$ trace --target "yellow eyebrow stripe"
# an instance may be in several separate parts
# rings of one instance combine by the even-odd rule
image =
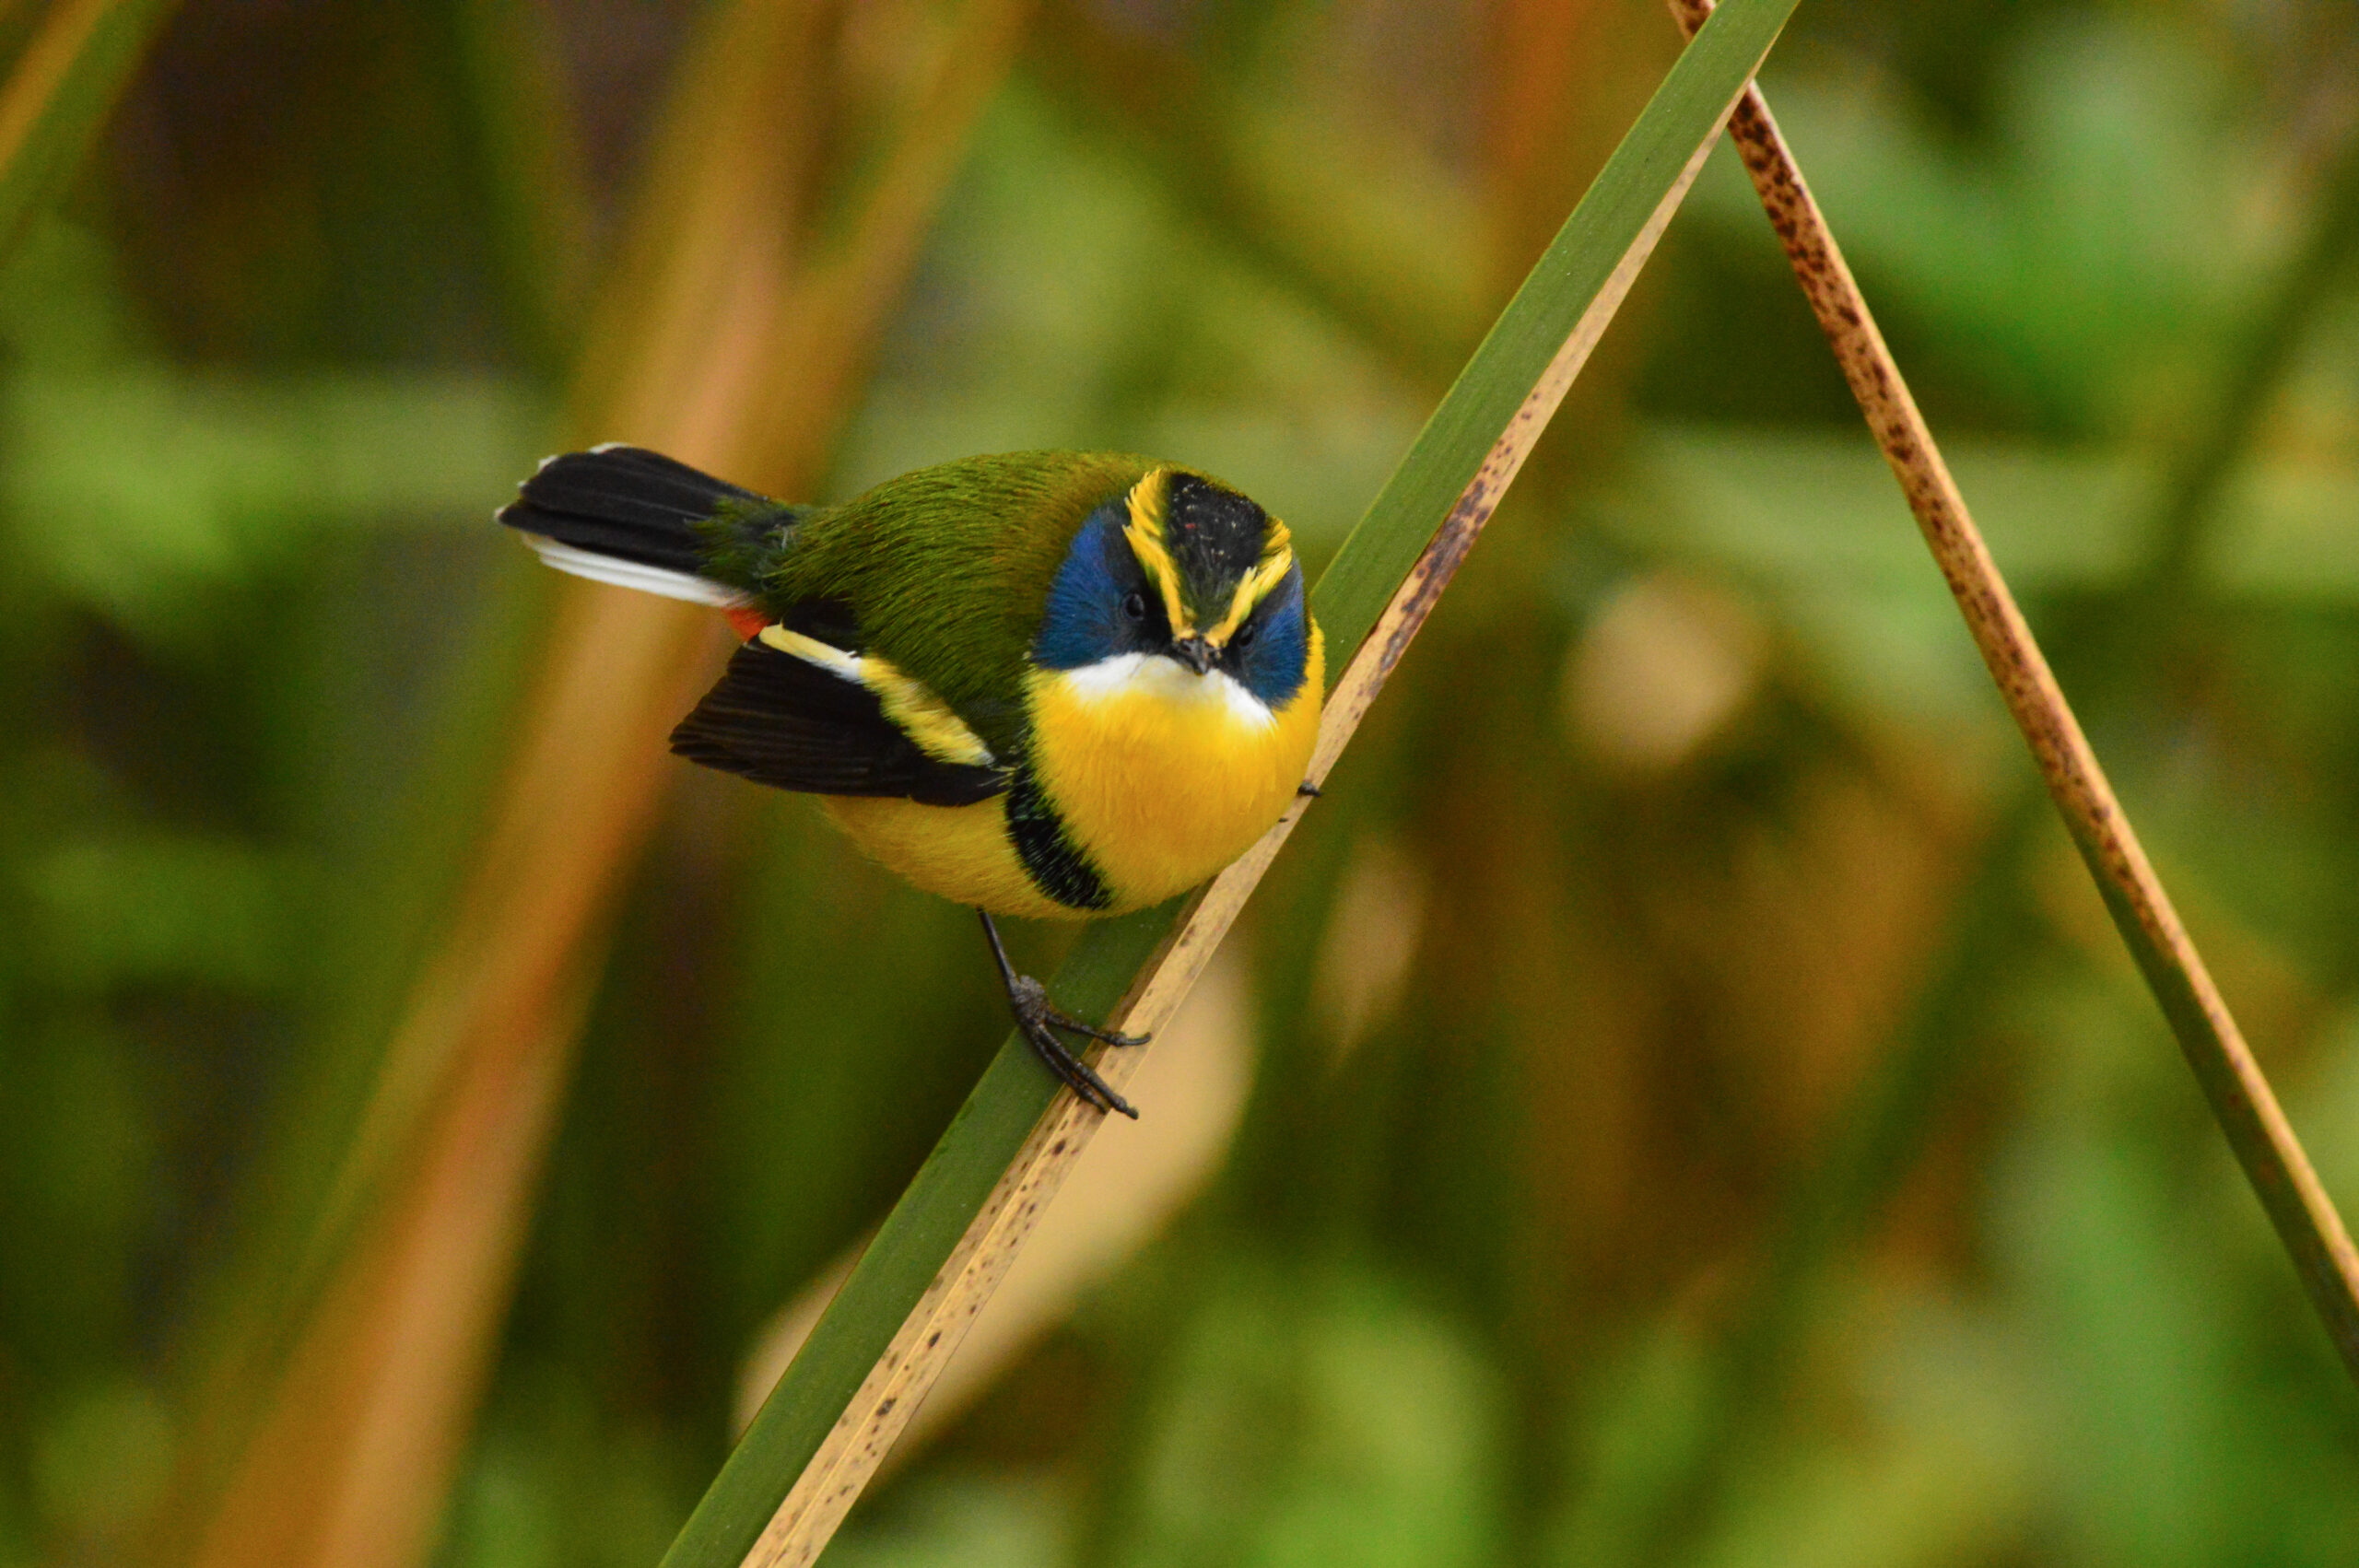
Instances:
[[[1282,522],[1273,518],[1269,520],[1269,533],[1261,560],[1238,583],[1225,618],[1205,634],[1208,642],[1223,647],[1257,603],[1282,580],[1294,563],[1289,532]]]
[[[1180,597],[1178,568],[1168,551],[1162,525],[1167,508],[1169,469],[1156,467],[1138,481],[1127,497],[1129,520],[1124,535],[1142,567],[1159,591],[1174,639],[1193,636],[1193,626]]]

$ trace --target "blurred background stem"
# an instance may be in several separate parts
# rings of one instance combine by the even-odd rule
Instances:
[[[722,628],[698,611],[608,590],[568,584],[519,745],[468,883],[386,1052],[374,1093],[294,1278],[303,1320],[194,1556],[202,1563],[405,1564],[425,1554],[484,1373],[585,1000],[584,989],[622,872],[645,839],[667,767],[661,738],[711,673]],[[778,493],[803,494],[816,481],[847,399],[964,141],[1014,47],[1017,7],[980,3],[932,35],[906,38],[898,80],[851,84],[831,102],[807,91],[844,53],[848,18],[831,7],[735,6],[714,17],[685,64],[646,200],[579,383],[575,443],[622,434]],[[829,145],[869,154],[863,183],[830,190]]]
[[[57,0],[53,4],[24,9],[11,22],[29,20],[31,28],[0,89],[0,243],[14,245],[35,213],[53,201],[79,170],[88,148],[170,7],[168,0]]]

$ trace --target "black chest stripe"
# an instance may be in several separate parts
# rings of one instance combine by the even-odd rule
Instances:
[[[1044,796],[1027,766],[1018,766],[1010,781],[1005,806],[1011,841],[1030,879],[1050,899],[1072,908],[1088,910],[1107,909],[1112,903],[1111,894],[1085,854],[1068,839],[1061,819]]]

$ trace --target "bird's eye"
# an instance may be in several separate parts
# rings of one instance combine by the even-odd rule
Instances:
[[[1230,648],[1241,650],[1250,646],[1257,633],[1257,624],[1249,621],[1239,626],[1230,638]]]
[[[1122,604],[1122,610],[1127,618],[1133,622],[1144,622],[1147,614],[1147,603],[1142,591],[1133,589],[1126,596]]]

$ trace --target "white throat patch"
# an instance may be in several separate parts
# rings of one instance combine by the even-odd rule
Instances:
[[[1223,671],[1211,671],[1200,675],[1168,656],[1132,651],[1058,673],[1072,694],[1090,702],[1123,696],[1144,696],[1179,708],[1202,707],[1222,709],[1237,723],[1257,730],[1274,727],[1277,717],[1256,696]]]

